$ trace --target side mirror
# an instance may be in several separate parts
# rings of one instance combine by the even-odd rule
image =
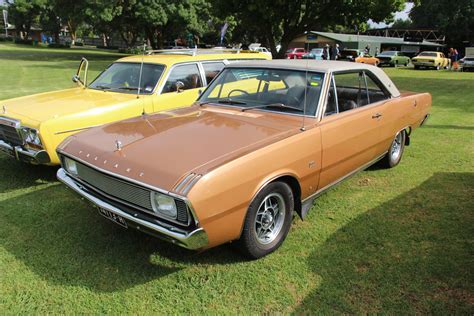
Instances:
[[[72,81],[84,87],[85,89],[87,86],[87,81],[88,65],[88,61],[86,58],[82,58],[77,71],[75,75],[72,77]],[[83,77],[81,77],[81,73],[83,73]]]
[[[177,81],[175,84],[175,88],[177,93],[180,93],[184,91],[185,84],[181,81]]]

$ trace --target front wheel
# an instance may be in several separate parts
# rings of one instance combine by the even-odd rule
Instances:
[[[283,242],[287,235],[291,225],[294,206],[294,197],[291,189],[286,183],[280,182],[273,182],[260,191],[251,203],[245,218],[243,230],[240,238],[238,242],[240,250],[247,256],[253,259],[260,258],[276,250]]]
[[[406,132],[407,131],[403,130],[399,132],[398,132],[391,144],[389,149],[387,153],[384,157],[381,162],[384,167],[388,168],[392,168],[398,165],[401,160],[404,151],[405,145],[406,136]]]

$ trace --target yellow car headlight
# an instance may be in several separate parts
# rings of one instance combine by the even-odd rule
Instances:
[[[42,148],[42,145],[38,130],[34,129],[35,128],[22,127],[21,130],[22,135],[25,142],[30,145],[33,145],[33,147],[38,147]]]

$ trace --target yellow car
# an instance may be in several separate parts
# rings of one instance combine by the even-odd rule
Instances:
[[[433,68],[437,70],[444,68],[449,68],[451,63],[449,58],[446,58],[444,54],[440,52],[430,51],[421,52],[418,56],[411,59],[415,69],[426,68]]]
[[[89,128],[124,119],[189,105],[196,100],[200,92],[228,63],[239,60],[272,59],[264,53],[217,50],[174,50],[172,51],[153,51],[144,56],[131,56],[120,59],[110,65],[88,85],[87,80],[88,61],[83,59],[73,80],[79,86],[75,88],[0,101],[0,151],[28,163],[37,164],[56,165],[60,163],[55,149],[64,139],[73,134]]]

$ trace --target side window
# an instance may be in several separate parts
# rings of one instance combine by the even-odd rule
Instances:
[[[225,64],[221,62],[215,62],[209,63],[211,62],[207,63],[203,63],[202,65],[204,69],[206,80],[207,84],[209,84],[218,73],[224,68]]]
[[[364,77],[364,73],[362,72],[355,72],[339,74],[335,74],[335,81],[337,93],[338,107],[339,112],[342,112],[354,109],[368,104],[366,86]]]
[[[332,114],[337,114],[338,112],[337,98],[334,83],[334,76],[331,81],[331,84],[328,93],[327,104],[324,116],[334,115]]]
[[[368,103],[373,103],[381,101],[388,99],[388,96],[384,91],[381,86],[377,82],[372,79],[372,75],[365,73],[366,82],[367,86],[367,93]]]
[[[200,73],[197,64],[190,64],[184,65],[177,66],[173,69],[164,86],[162,93],[177,92],[177,83],[180,82],[184,85],[181,90],[185,90],[198,88],[203,86],[201,79]]]

